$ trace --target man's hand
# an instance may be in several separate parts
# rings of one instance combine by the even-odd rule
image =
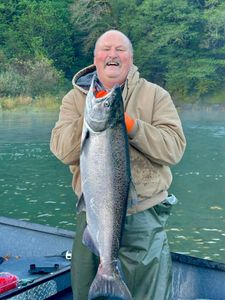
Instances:
[[[135,120],[133,120],[125,111],[124,115],[125,119],[125,123],[128,134],[129,133],[131,132],[135,124]]]

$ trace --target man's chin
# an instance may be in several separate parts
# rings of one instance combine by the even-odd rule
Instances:
[[[116,69],[112,70],[113,69],[109,70],[105,70],[105,75],[109,78],[118,78],[120,75],[120,69]]]

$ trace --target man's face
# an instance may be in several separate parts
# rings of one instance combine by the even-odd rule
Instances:
[[[95,64],[98,76],[104,87],[110,89],[116,84],[123,84],[125,81],[130,68],[133,63],[133,58],[129,43],[127,39],[121,34],[117,32],[108,32],[100,38],[97,44],[95,49],[94,64]]]

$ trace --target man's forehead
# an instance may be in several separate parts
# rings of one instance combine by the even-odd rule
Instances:
[[[128,45],[124,44],[126,43],[122,43],[110,42],[111,41],[107,42],[108,41],[101,43],[98,45],[102,48],[103,47],[112,48],[110,47],[121,48],[128,49]]]
[[[104,38],[100,39],[98,45],[102,47],[102,46],[105,47],[103,46],[112,47],[119,47],[128,48],[129,44],[128,45],[128,41],[124,40],[126,39],[122,37],[113,37],[108,36],[106,37],[102,37]]]
[[[131,55],[133,55],[133,50],[132,45],[128,37],[121,32],[116,30],[111,30],[104,33],[104,34],[100,36],[95,45],[94,53],[95,55],[96,50],[100,50],[104,47],[113,47],[118,48],[120,47],[125,50],[130,51]]]
[[[111,33],[107,33],[101,37],[100,38],[98,42],[99,45],[116,46],[127,47],[129,46],[129,42],[123,35],[118,33],[114,33],[110,32]]]

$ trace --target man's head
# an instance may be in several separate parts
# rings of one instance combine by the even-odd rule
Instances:
[[[94,56],[94,64],[95,64],[99,80],[101,81],[105,88],[111,89],[115,84],[123,84],[125,81],[130,68],[133,63],[133,52],[132,45],[128,37],[121,32],[116,30],[109,30],[99,37],[95,45]]]

